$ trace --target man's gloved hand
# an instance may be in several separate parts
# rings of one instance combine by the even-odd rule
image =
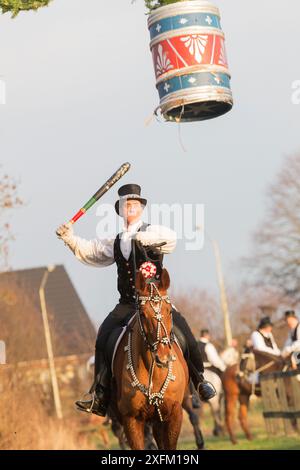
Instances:
[[[62,224],[56,231],[56,235],[61,239],[65,241],[69,239],[73,236],[73,226],[70,222],[68,223]]]
[[[158,239],[157,234],[152,232],[138,232],[135,237],[136,241],[137,241],[143,245],[141,246],[148,247],[152,247],[153,250],[159,253],[161,252],[161,247],[165,245],[166,243],[164,240]]]
[[[140,242],[145,247],[154,245],[158,243],[157,238],[157,234],[150,232],[138,232],[135,237],[136,241]]]

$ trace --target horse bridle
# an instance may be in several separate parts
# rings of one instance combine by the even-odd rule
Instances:
[[[141,383],[136,373],[133,360],[132,337],[132,332],[130,329],[128,336],[128,343],[124,350],[128,356],[128,363],[126,367],[130,374],[132,379],[131,386],[137,389],[146,396],[150,405],[154,405],[156,407],[161,423],[163,419],[160,407],[163,403],[165,393],[171,381],[175,381],[176,377],[173,374],[173,364],[176,359],[176,357],[172,354],[166,363],[158,363],[157,358],[153,358],[153,354],[157,351],[159,344],[169,345],[170,349],[172,342],[168,334],[163,321],[163,317],[161,312],[163,300],[170,304],[171,303],[168,295],[162,296],[154,282],[150,282],[150,296],[138,296],[137,309],[137,315],[140,332],[148,348],[151,352],[152,357],[152,361],[149,372],[148,382],[148,386]],[[157,321],[156,341],[151,343],[148,339],[143,326],[141,315],[140,305],[144,305],[149,301],[151,306],[154,311],[154,317]],[[153,393],[153,377],[155,366],[159,367],[163,367],[167,368],[167,375],[159,391]],[[165,331],[165,336],[160,338],[161,329]]]
[[[161,296],[158,288],[154,282],[150,282],[150,296],[144,296],[138,295],[138,321],[141,335],[146,343],[148,348],[152,353],[156,352],[160,344],[167,345],[171,348],[171,339],[169,335],[166,327],[163,320],[163,316],[161,312],[162,308],[163,301],[167,302],[168,304],[172,304],[168,295]],[[149,302],[154,312],[154,317],[157,322],[156,341],[150,342],[145,332],[141,316],[141,311],[140,306],[147,304],[145,303]],[[162,329],[165,335],[161,336],[161,331]]]

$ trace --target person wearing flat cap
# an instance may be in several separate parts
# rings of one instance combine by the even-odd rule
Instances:
[[[97,336],[95,354],[95,381],[90,391],[91,395],[90,400],[76,402],[78,409],[82,411],[92,412],[101,416],[105,416],[109,403],[111,378],[110,368],[106,364],[104,351],[111,331],[120,326],[126,325],[134,314],[136,305],[135,273],[149,258],[155,266],[155,279],[159,280],[163,265],[163,256],[174,251],[176,244],[176,233],[171,229],[161,226],[143,223],[142,218],[143,210],[148,201],[141,196],[141,187],[136,184],[128,184],[118,189],[119,198],[115,205],[116,212],[124,221],[124,227],[122,232],[116,236],[104,239],[86,240],[74,235],[72,225],[66,224],[59,227],[56,233],[72,251],[78,260],[86,264],[97,267],[105,267],[117,263],[117,284],[120,297],[119,302],[114,309],[103,322]],[[201,399],[206,401],[215,396],[214,387],[203,378],[203,364],[196,340],[183,316],[173,307],[172,312],[174,324],[183,334],[188,345],[189,357],[187,361],[191,378]]]
[[[286,356],[295,352],[300,352],[300,322],[294,310],[289,310],[284,313],[284,318],[288,327],[290,331],[288,338],[284,346],[283,355]]]
[[[265,317],[261,318],[260,322],[259,322],[257,330],[252,333],[251,338],[252,345],[254,350],[260,351],[279,356],[282,355],[276,343],[272,333],[273,324],[269,316]]]

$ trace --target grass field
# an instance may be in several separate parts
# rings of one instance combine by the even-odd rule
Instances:
[[[291,437],[268,437],[265,432],[255,432],[253,441],[246,440],[242,434],[238,435],[239,444],[233,446],[227,437],[219,438],[210,437],[206,438],[206,449],[209,450],[300,450],[300,438],[295,436]],[[195,445],[193,441],[181,441],[177,449],[191,450],[195,449]]]
[[[209,450],[300,450],[300,435],[294,434],[286,437],[283,433],[275,436],[268,436],[265,427],[264,420],[262,416],[261,404],[259,400],[251,405],[249,416],[249,421],[251,430],[254,438],[251,442],[247,440],[241,430],[237,421],[236,424],[236,432],[238,440],[238,444],[232,445],[227,434],[222,437],[213,437],[212,433],[213,423],[210,415],[210,411],[207,405],[204,407],[203,414],[201,418],[201,428],[205,438],[206,449]],[[185,417],[178,445],[178,449],[185,450],[195,450],[196,448],[193,437],[192,428],[186,416]],[[110,440],[109,449],[118,449],[118,443],[110,432]],[[98,436],[95,436],[96,444],[99,449],[104,449],[103,445],[100,441]]]
[[[247,441],[240,427],[237,418],[235,429],[237,436],[238,444],[234,445],[231,442],[227,433],[222,437],[213,437],[211,432],[213,425],[208,406],[205,406],[202,421],[202,431],[205,437],[206,450],[300,450],[300,435],[294,434],[286,437],[282,432],[275,436],[268,436],[262,414],[261,400],[250,403],[249,418],[250,429],[253,435],[253,441]],[[191,437],[190,426],[185,419],[178,448],[189,450],[196,449],[192,438]]]

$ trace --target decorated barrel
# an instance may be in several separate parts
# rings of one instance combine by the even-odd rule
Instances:
[[[233,105],[232,93],[230,86],[230,77],[226,55],[224,34],[221,28],[219,9],[209,2],[201,0],[191,0],[178,2],[157,8],[149,15],[148,24],[151,39],[150,48],[152,53],[156,78],[156,84],[160,99],[159,109],[165,120],[178,122],[206,120],[220,116],[230,111]]]

